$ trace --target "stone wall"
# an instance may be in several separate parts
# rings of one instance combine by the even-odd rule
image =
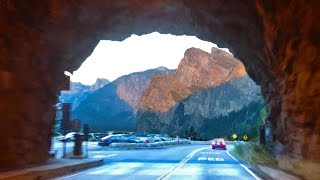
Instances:
[[[157,31],[161,33],[169,33],[177,35],[194,35],[202,39],[216,43],[221,47],[226,47],[239,59],[245,64],[248,74],[261,86],[266,101],[270,119],[273,123],[275,139],[284,148],[279,152],[295,157],[320,161],[320,155],[318,151],[320,147],[320,70],[319,57],[320,41],[319,37],[320,27],[319,19],[320,15],[320,2],[315,0],[280,1],[276,0],[265,1],[259,0],[238,1],[228,0],[224,1],[216,0],[186,0],[182,1],[160,0],[130,0],[126,1],[98,0],[94,1],[80,0],[75,1],[37,0],[20,1],[12,0],[0,0],[0,7],[0,108],[1,125],[0,137],[5,137],[4,142],[0,144],[0,165],[6,167],[43,162],[47,157],[47,152],[50,146],[50,131],[54,116],[53,104],[64,80],[63,71],[75,71],[90,54],[100,39],[121,40],[133,34],[143,34]]]

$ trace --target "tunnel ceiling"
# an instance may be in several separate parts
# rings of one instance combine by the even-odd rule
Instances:
[[[320,75],[319,54],[320,44],[319,1],[285,1],[272,0],[268,1],[256,0],[241,1],[225,0],[186,0],[182,1],[160,0],[156,1],[142,0],[115,1],[111,0],[99,0],[93,1],[79,0],[75,1],[37,0],[22,1],[10,0],[1,0],[0,5],[0,77],[1,83],[0,106],[1,122],[0,133],[1,137],[6,136],[10,132],[16,136],[9,136],[1,146],[0,151],[1,156],[10,152],[17,152],[0,160],[4,162],[12,162],[12,166],[32,163],[43,162],[47,157],[47,151],[50,146],[50,132],[54,117],[54,110],[52,106],[55,102],[57,93],[61,90],[65,79],[63,71],[75,71],[91,53],[99,41],[103,39],[112,40],[122,40],[133,34],[139,35],[153,32],[168,33],[176,35],[194,35],[201,39],[215,43],[220,47],[228,48],[238,58],[245,64],[248,74],[261,86],[266,102],[270,120],[274,128],[274,141],[279,152],[296,158],[304,158],[320,161],[320,154],[315,152],[320,149],[319,135],[320,123]],[[15,147],[15,143],[20,144],[21,137],[24,137],[18,151]]]

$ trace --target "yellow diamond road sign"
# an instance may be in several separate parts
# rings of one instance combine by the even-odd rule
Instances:
[[[236,133],[235,135],[234,133],[232,136],[233,139],[236,139],[237,137]]]
[[[248,138],[247,134],[246,136],[245,134],[243,137],[243,141],[244,139],[246,141]]]

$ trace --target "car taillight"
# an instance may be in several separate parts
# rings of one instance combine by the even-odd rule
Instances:
[[[225,145],[226,144],[225,141],[221,141],[222,145]]]

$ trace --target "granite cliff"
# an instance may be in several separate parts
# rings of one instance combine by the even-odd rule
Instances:
[[[136,117],[138,131],[151,131],[157,133],[164,133],[184,135],[185,130],[188,130],[192,125],[199,133],[199,137],[207,138],[211,138],[218,135],[223,136],[227,136],[232,132],[238,131],[242,133],[249,130],[241,125],[245,124],[256,125],[260,110],[263,106],[263,102],[260,93],[260,87],[255,84],[247,75],[244,67],[241,62],[228,53],[216,48],[212,48],[211,54],[195,48],[191,48],[186,51],[183,59],[182,59],[176,72],[168,75],[158,75],[154,76],[150,84],[141,97],[141,105]],[[244,119],[240,119],[227,117],[232,113]],[[219,127],[225,131],[214,129],[220,123]],[[210,131],[212,127],[215,131]],[[227,124],[225,123],[229,119]]]
[[[191,48],[186,50],[185,54],[179,65],[177,70],[173,73],[169,75],[158,75],[154,76],[149,86],[143,94],[141,98],[141,110],[149,110],[163,112],[167,111],[179,101],[202,89],[213,87],[229,81],[246,74],[245,68],[241,62],[233,57],[232,55],[217,48],[212,48],[211,54],[196,48]]]
[[[127,75],[123,76],[95,91],[86,97],[74,111],[73,113],[73,117],[79,119],[84,123],[88,123],[92,131],[120,130],[133,130],[135,122],[134,117],[139,107],[139,103],[140,99],[142,93],[149,84],[153,75],[156,74],[168,74],[173,71],[163,67],[159,67],[159,68],[148,70],[141,72],[134,73]]]
[[[98,78],[95,83],[90,86],[89,85],[85,85],[79,82],[71,82],[70,85],[70,90],[68,91],[62,91],[60,92],[59,101],[63,103],[72,103],[72,110],[75,110],[79,105],[82,101],[86,99],[88,95],[99,89],[110,82],[109,80],[102,78]]]

